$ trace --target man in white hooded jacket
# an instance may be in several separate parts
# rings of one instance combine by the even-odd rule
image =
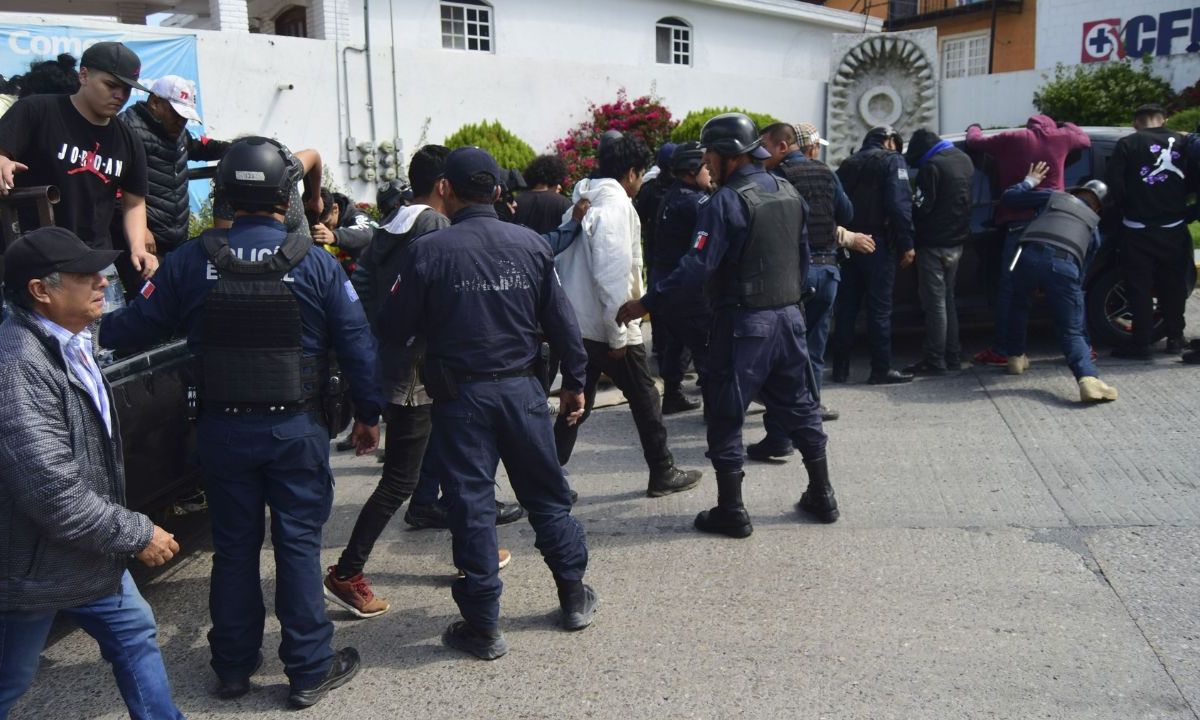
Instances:
[[[586,403],[584,415],[576,425],[568,425],[561,417],[554,428],[559,461],[564,465],[569,461],[581,425],[587,419],[594,404],[597,382],[602,373],[608,376],[627,398],[650,471],[647,495],[656,497],[691,489],[698,483],[702,472],[678,470],[667,444],[667,435],[661,412],[661,397],[649,371],[639,320],[620,325],[614,321],[622,304],[643,294],[640,220],[632,202],[641,185],[643,173],[650,161],[650,151],[639,137],[621,137],[602,143],[596,175],[576,184],[573,200],[589,199],[591,206],[582,222],[582,234],[576,242],[555,258],[562,284],[576,312],[588,357],[584,392]]]

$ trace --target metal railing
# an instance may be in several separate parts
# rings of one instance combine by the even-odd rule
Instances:
[[[36,205],[38,213],[38,227],[44,227],[54,225],[53,205],[60,201],[60,193],[57,187],[51,185],[22,188],[14,188],[5,195],[0,197],[0,249],[6,248],[14,242],[19,233],[18,211],[21,206]]]

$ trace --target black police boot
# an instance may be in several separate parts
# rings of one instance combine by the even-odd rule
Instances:
[[[840,412],[830,408],[822,404],[819,407],[819,411],[823,422],[830,422],[838,420],[840,416]]]
[[[829,480],[827,462],[826,458],[811,461],[803,461],[809,477],[808,487],[797,504],[797,509],[808,514],[825,523],[835,523],[839,517],[839,513],[835,496]]]
[[[419,505],[410,503],[404,517],[406,523],[416,529],[445,529],[449,527],[447,510],[437,502],[427,505]]]
[[[894,369],[888,369],[887,371],[878,373],[873,371],[868,379],[868,383],[873,385],[888,384],[899,384],[911,382],[913,379],[913,375],[906,372],[898,371]]]
[[[681,385],[675,384],[664,388],[662,399],[661,411],[663,415],[668,415],[691,411],[699,408],[701,403],[689,400],[682,390]]]
[[[710,510],[700,512],[695,519],[694,526],[702,532],[720,534],[735,538],[745,538],[750,536],[753,530],[750,518],[742,502],[741,488],[745,472],[739,471],[717,473],[718,505]]]
[[[1185,346],[1185,341],[1183,335],[1179,334],[1167,338],[1165,350],[1166,354],[1179,355],[1183,353]]]
[[[577,631],[588,627],[593,621],[596,610],[599,604],[599,599],[593,588],[580,581],[571,581],[560,579],[556,575],[555,579],[562,615],[562,626],[569,631]]]
[[[444,644],[454,649],[469,653],[483,660],[494,660],[500,658],[508,652],[507,642],[499,630],[489,631],[483,631],[476,628],[466,621],[456,621],[447,627],[442,636]]]
[[[834,357],[831,364],[832,368],[832,380],[836,383],[844,383],[848,382],[850,365],[848,358],[842,357]]]
[[[220,679],[215,693],[218,698],[225,700],[238,698],[246,694],[251,689],[250,678],[260,669],[264,659],[261,649],[258,653],[254,668],[246,675],[242,677],[231,679]]]
[[[761,462],[767,462],[783,458],[792,455],[795,451],[789,439],[785,445],[774,446],[771,440],[770,435],[761,441],[746,446],[745,449],[746,454],[750,459]]]
[[[353,647],[347,647],[336,652],[329,670],[324,680],[318,685],[312,688],[300,690],[292,688],[287,700],[291,707],[298,709],[310,707],[316,704],[331,690],[342,686],[349,682],[359,670],[361,663],[358,652]]]
[[[647,492],[648,497],[660,497],[671,494],[686,491],[696,487],[702,475],[702,471],[696,470],[683,471],[672,463],[665,468],[651,472]]]
[[[501,525],[508,524],[519,520],[524,517],[525,513],[524,509],[517,503],[509,504],[498,501],[496,501],[496,524]]]

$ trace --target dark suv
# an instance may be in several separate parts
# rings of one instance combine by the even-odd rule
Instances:
[[[965,324],[991,322],[991,302],[995,295],[1000,272],[1003,232],[991,224],[994,211],[1004,187],[999,187],[992,158],[983,153],[966,150],[964,132],[942,136],[969,154],[976,167],[971,190],[972,202],[971,237],[966,246],[958,274],[957,299],[960,321]],[[1103,245],[1091,264],[1085,279],[1086,313],[1090,335],[1094,344],[1115,345],[1130,338],[1131,316],[1121,279],[1115,230],[1120,226],[1120,215],[1109,208],[1101,223]],[[1079,185],[1093,178],[1104,179],[1108,159],[1119,139],[1133,131],[1127,127],[1084,127],[1093,145],[1068,156],[1064,169],[1064,182],[1067,187]],[[898,325],[920,325],[922,321],[918,296],[915,266],[897,272],[894,322]],[[1159,339],[1166,333],[1157,317],[1154,338]],[[1189,287],[1195,287],[1195,269],[1193,264],[1189,277]],[[993,135],[1005,130],[988,130],[984,134]]]

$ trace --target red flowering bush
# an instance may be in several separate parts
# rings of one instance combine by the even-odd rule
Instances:
[[[1174,99],[1167,109],[1173,112],[1178,112],[1196,107],[1200,107],[1200,80],[1192,85],[1182,90]]]
[[[644,96],[629,101],[625,89],[620,89],[616,101],[600,105],[590,102],[588,110],[592,118],[583,122],[554,143],[554,150],[566,162],[568,170],[568,185],[572,186],[580,179],[588,176],[596,167],[600,138],[607,130],[617,130],[627,135],[640,136],[653,151],[668,140],[675,123],[669,110],[655,98]]]

